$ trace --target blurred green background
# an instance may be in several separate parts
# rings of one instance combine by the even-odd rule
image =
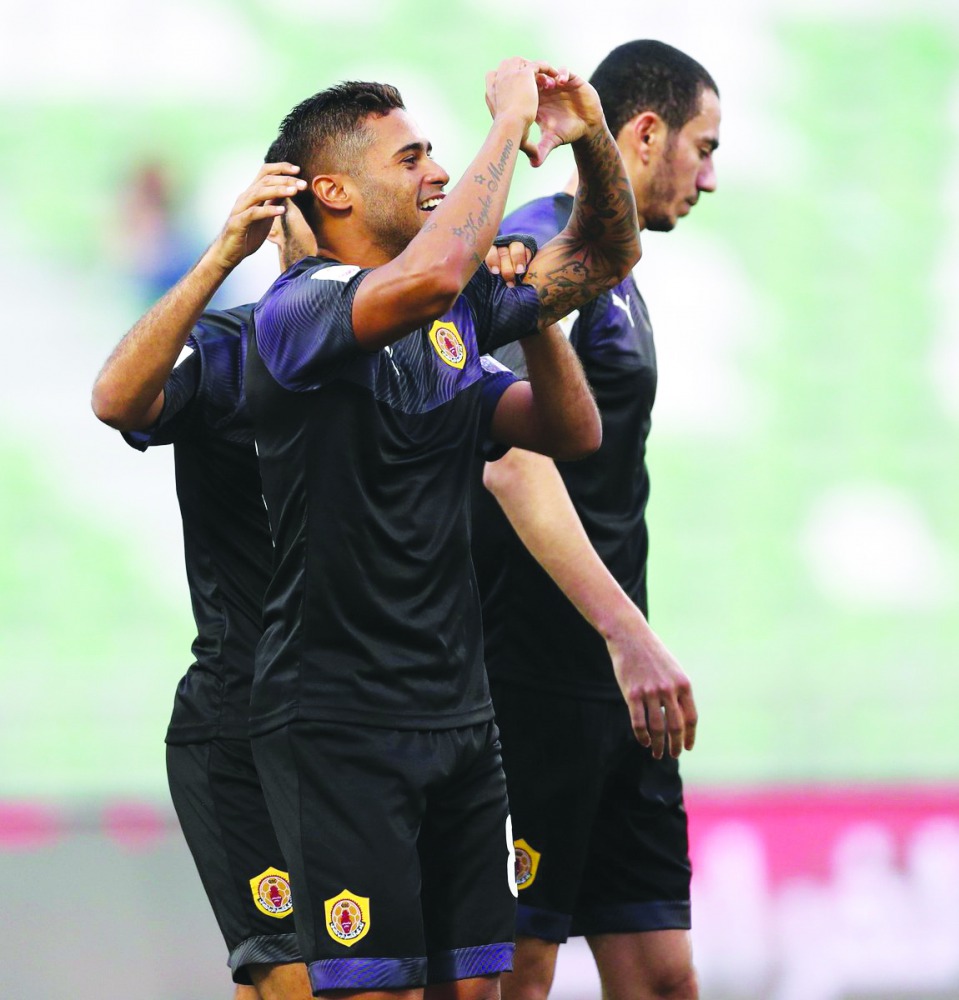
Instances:
[[[951,3],[730,3],[526,3],[507,10],[464,0],[438,8],[421,0],[358,0],[342,8],[299,0],[200,0],[140,8],[114,0],[82,4],[18,5],[9,18],[0,77],[0,277],[6,322],[7,385],[0,404],[0,524],[0,796],[85,801],[126,794],[166,801],[162,741],[176,682],[189,664],[192,623],[183,572],[170,454],[134,454],[88,410],[89,386],[110,349],[153,298],[200,253],[254,174],[282,116],[297,100],[341,78],[395,82],[455,180],[485,133],[484,73],[510,54],[541,57],[588,74],[614,44],[637,37],[661,37],[702,61],[719,83],[724,112],[717,190],[669,235],[647,235],[636,277],[652,312],[661,366],[652,442],[650,618],[693,678],[702,719],[696,752],[683,760],[687,782],[707,786],[819,781],[938,781],[957,778],[959,495],[959,16]],[[218,300],[224,306],[256,298],[272,279],[277,263],[269,246],[242,267]],[[540,171],[521,166],[509,205],[562,186],[572,158],[560,149]]]

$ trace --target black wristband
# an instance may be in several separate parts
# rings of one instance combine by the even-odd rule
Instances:
[[[538,250],[538,245],[536,239],[531,235],[519,233],[497,236],[493,241],[493,246],[498,247],[506,247],[515,242],[520,242],[528,249],[534,258]]]

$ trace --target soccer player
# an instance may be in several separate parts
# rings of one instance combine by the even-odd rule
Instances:
[[[647,501],[649,486],[644,454],[656,384],[656,364],[649,314],[631,275],[569,318],[571,341],[584,366],[602,415],[603,441],[600,451],[579,463],[560,463],[517,449],[485,467],[484,480],[497,501],[480,489],[474,499],[474,553],[483,600],[486,656],[513,813],[519,897],[514,973],[503,981],[506,1000],[546,998],[553,978],[558,947],[570,935],[584,935],[592,949],[607,1000],[690,999],[698,994],[691,954],[687,828],[677,756],[693,745],[697,715],[689,680],[646,622]],[[719,91],[707,71],[686,55],[658,41],[634,41],[611,51],[591,77],[626,165],[642,228],[668,232],[716,182],[712,155],[719,144]],[[532,233],[542,244],[565,225],[573,206],[573,181],[564,191],[532,202],[509,216],[505,224]],[[496,355],[522,372],[522,358],[507,348]]]
[[[470,559],[468,480],[477,438],[501,439],[504,419],[516,424],[509,443],[575,458],[598,446],[592,400],[580,374],[536,397],[548,420],[507,390],[518,384],[480,361],[489,348],[523,337],[531,370],[566,341],[550,323],[623,279],[640,255],[634,201],[594,90],[585,80],[544,64],[512,58],[486,77],[491,130],[459,183],[445,195],[448,179],[394,87],[350,82],[316,94],[291,111],[280,128],[285,158],[300,163],[309,188],[298,199],[318,241],[318,259],[302,261],[278,280],[256,307],[245,381],[276,550],[275,572],[268,590],[251,705],[254,753],[296,894],[298,936],[316,996],[490,999],[499,996],[498,973],[510,967],[515,903],[514,870],[505,782],[483,665],[480,611]],[[563,142],[572,144],[582,181],[569,225],[531,261],[524,284],[512,289],[480,265],[500,222],[519,151],[536,164]],[[526,138],[534,119],[541,125],[538,146]],[[584,421],[588,432],[565,436]]]
[[[265,586],[271,570],[272,550],[250,423],[241,391],[245,341],[252,304],[225,311],[203,311],[227,275],[267,238],[278,245],[281,270],[316,251],[314,235],[288,197],[305,186],[291,164],[268,162],[236,203],[223,230],[195,267],[130,330],[106,362],[93,389],[93,408],[99,419],[124,432],[128,443],[139,449],[174,443],[178,493],[184,527],[186,566],[198,634],[193,649],[196,661],[178,687],[166,744],[169,784],[180,822],[227,944],[238,1000],[299,1000],[312,995],[296,942],[289,880],[251,756],[248,735],[249,696]],[[486,262],[509,281],[528,264],[530,250],[520,238],[500,237]],[[564,370],[548,358],[541,368],[544,383]],[[507,393],[507,402],[533,391],[520,383]],[[574,356],[564,347],[561,354],[578,370]]]
[[[102,421],[124,432],[128,443],[139,449],[173,443],[187,573],[197,631],[193,652],[196,659],[178,686],[166,739],[169,787],[178,816],[228,949],[236,1000],[299,1000],[312,996],[296,940],[289,878],[252,760],[248,724],[254,650],[260,635],[263,597],[272,564],[272,549],[250,424],[241,392],[245,340],[252,304],[222,312],[203,311],[228,274],[272,233],[284,269],[315,250],[313,235],[295,209],[286,209],[284,200],[306,185],[289,163],[268,162],[237,200],[221,233],[189,272],[134,325],[108,359],[93,388],[93,410]]]

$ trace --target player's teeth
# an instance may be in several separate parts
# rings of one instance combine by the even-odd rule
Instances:
[[[426,209],[432,209],[436,207],[440,204],[442,199],[434,198],[433,199],[429,199],[421,203],[421,208]]]

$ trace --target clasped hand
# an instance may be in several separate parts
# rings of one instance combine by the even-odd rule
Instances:
[[[588,81],[564,68],[558,69],[547,63],[515,57],[502,63],[486,76],[486,102],[494,119],[502,115],[522,116],[528,122],[520,146],[534,167],[540,166],[555,147],[577,141],[604,127],[604,118],[597,93]],[[540,140],[534,144],[529,137],[529,130],[534,121],[540,131]]]

